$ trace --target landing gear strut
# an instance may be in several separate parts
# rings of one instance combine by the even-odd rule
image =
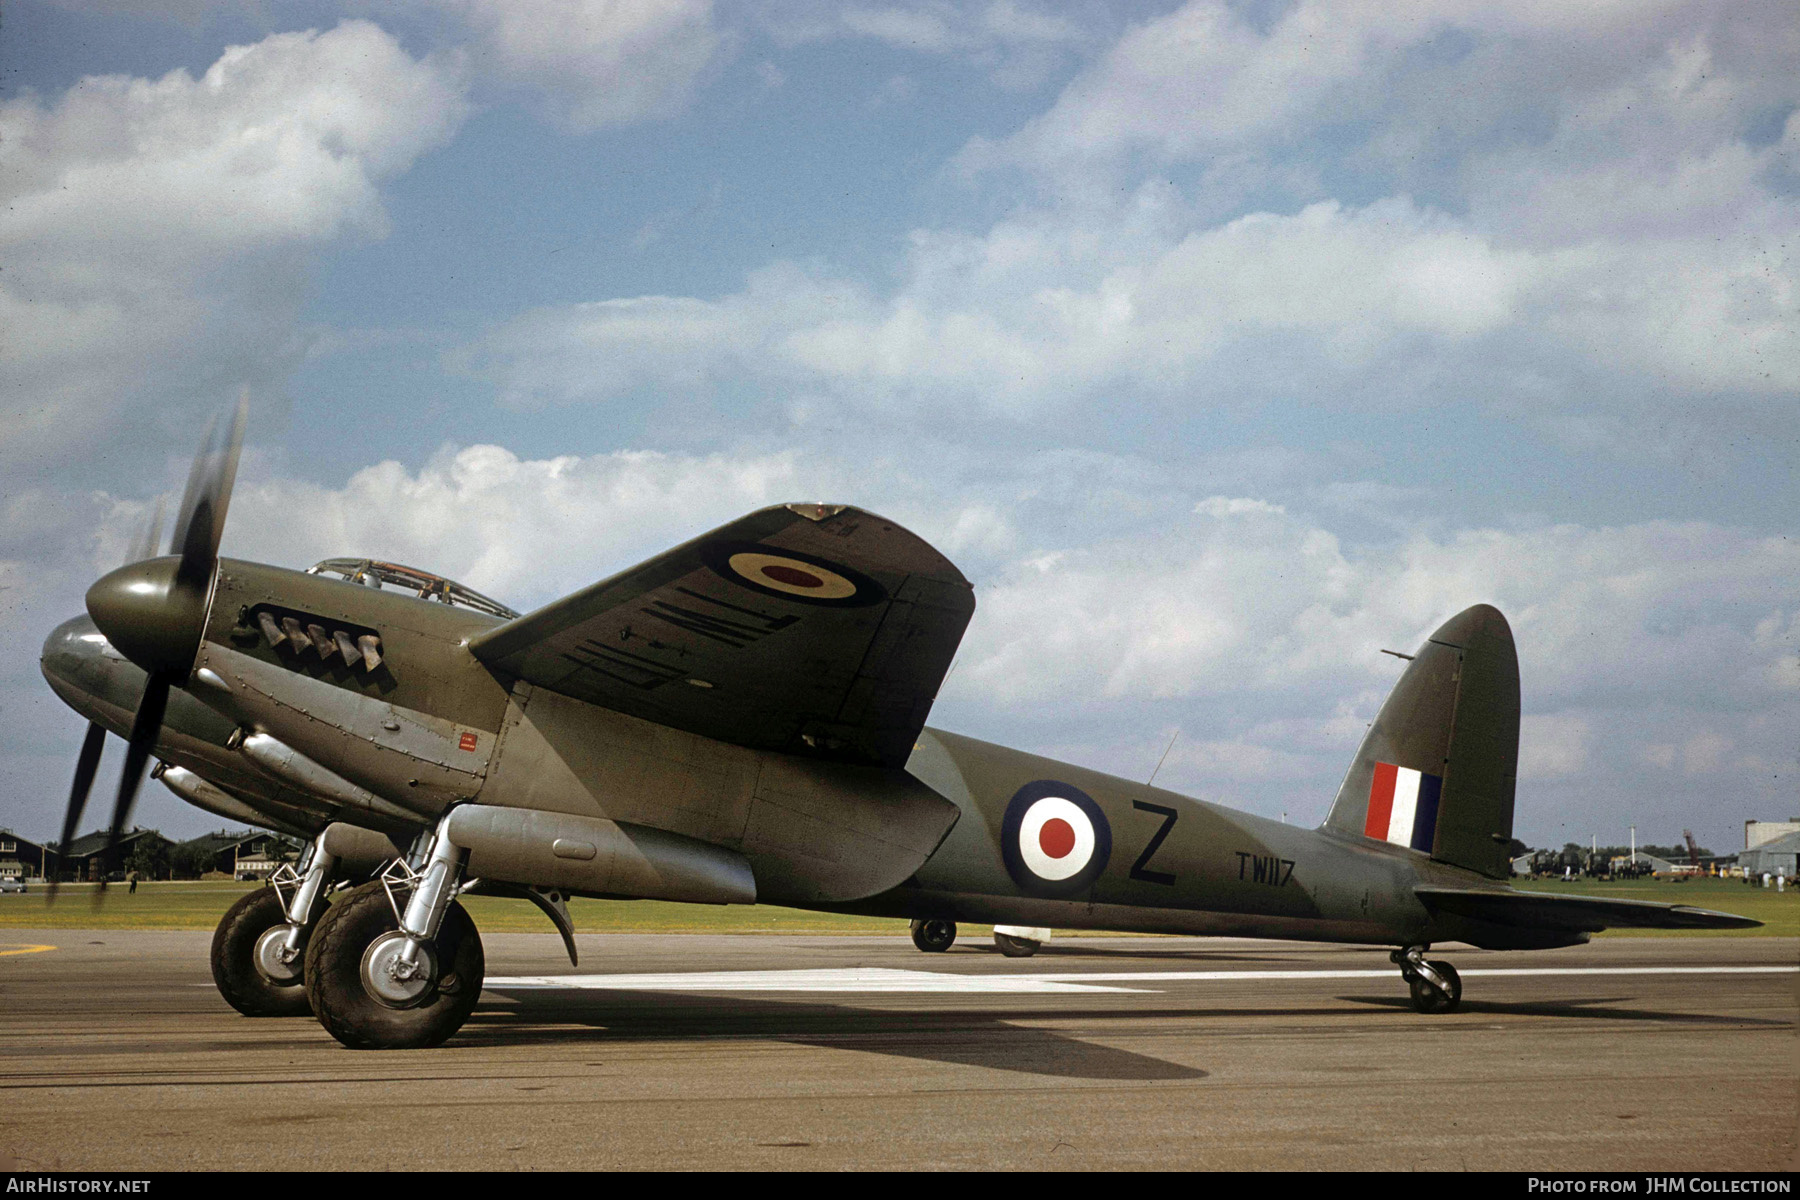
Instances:
[[[1391,961],[1400,966],[1403,979],[1408,983],[1413,1007],[1420,1013],[1452,1012],[1459,1006],[1461,997],[1460,977],[1452,965],[1444,960],[1425,960],[1424,955],[1430,946],[1413,946],[1394,951],[1390,955]]]
[[[485,971],[483,947],[472,920],[455,900],[466,852],[450,842],[445,822],[440,824],[422,871],[398,862],[379,879],[353,890],[319,920],[306,952],[306,989],[321,1024],[341,1043],[355,1049],[425,1048],[443,1043],[463,1025],[478,1000]]]
[[[948,950],[957,938],[957,927],[954,921],[939,919],[916,919],[911,922],[911,935],[916,947],[922,952],[942,952]]]

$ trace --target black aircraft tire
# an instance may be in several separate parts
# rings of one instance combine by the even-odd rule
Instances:
[[[1041,944],[1037,941],[1004,934],[994,933],[994,943],[1004,957],[1021,958],[1030,957],[1035,954]]]
[[[255,967],[255,950],[258,939],[271,928],[287,923],[279,893],[267,886],[245,894],[227,910],[216,929],[211,946],[211,973],[221,995],[232,1008],[247,1017],[284,1017],[312,1015],[312,1008],[306,989],[300,980],[283,986],[268,979]]]
[[[476,1005],[486,971],[481,937],[460,903],[451,903],[434,944],[443,986],[435,987],[426,1001],[406,1010],[387,1007],[370,995],[362,980],[363,954],[378,937],[399,927],[383,885],[378,880],[350,891],[321,918],[309,942],[305,973],[306,987],[321,1025],[341,1043],[351,1049],[411,1049],[437,1046],[458,1032]]]
[[[1445,997],[1442,992],[1422,976],[1417,974],[1409,974],[1407,978],[1413,1008],[1424,1015],[1439,1012]]]
[[[956,922],[939,919],[927,919],[911,921],[911,937],[918,950],[929,953],[947,951],[955,942],[957,935]]]
[[[1427,1014],[1452,1012],[1459,1006],[1461,997],[1460,977],[1448,962],[1434,960],[1429,963],[1445,980],[1449,987],[1448,991],[1439,988],[1416,972],[1407,972],[1405,977],[1409,985],[1412,1003],[1416,1011]]]

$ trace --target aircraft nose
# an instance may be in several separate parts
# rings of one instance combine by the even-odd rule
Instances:
[[[170,556],[132,563],[111,572],[92,584],[86,595],[87,610],[99,632],[129,660],[148,671],[186,671],[196,654],[204,619],[205,596],[189,588],[178,588],[175,581],[180,559]]]
[[[105,639],[88,616],[82,615],[65,621],[54,628],[45,640],[40,657],[41,666],[46,675],[67,682],[72,681],[72,677],[82,664],[100,656]]]
[[[52,630],[44,643],[40,660],[41,671],[55,693],[79,713],[90,720],[101,719],[96,703],[103,699],[112,699],[121,686],[122,673],[137,674],[108,643],[89,617],[83,615],[65,621]],[[142,691],[139,682],[134,691]]]

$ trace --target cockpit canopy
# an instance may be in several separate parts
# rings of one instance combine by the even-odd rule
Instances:
[[[475,610],[505,619],[518,618],[518,612],[455,581],[401,564],[358,558],[335,558],[320,561],[306,570],[309,574],[332,575],[350,582],[378,589],[390,589],[410,592],[421,598]]]

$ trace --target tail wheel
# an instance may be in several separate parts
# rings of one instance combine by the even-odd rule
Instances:
[[[993,941],[1004,957],[1015,958],[1031,957],[1039,949],[1040,943],[1034,940],[996,932]]]
[[[233,1009],[249,1017],[311,1016],[312,1008],[298,969],[287,978],[257,969],[258,948],[265,936],[287,927],[287,917],[278,894],[273,888],[261,888],[244,895],[227,910],[216,929],[211,946],[211,972],[222,997]]]
[[[942,952],[948,950],[957,938],[957,927],[954,921],[938,919],[912,920],[911,925],[911,935],[915,945],[921,952]]]
[[[1440,960],[1433,960],[1428,963],[1445,981],[1448,989],[1441,989],[1421,975],[1410,971],[1407,976],[1414,1008],[1421,1013],[1452,1012],[1459,1006],[1462,992],[1459,975],[1450,963]]]
[[[391,989],[371,981],[368,972],[379,969],[395,943],[398,924],[383,884],[375,881],[352,890],[321,917],[309,943],[305,967],[306,988],[321,1024],[341,1043],[353,1049],[394,1049],[425,1048],[439,1045],[460,1030],[478,1000],[485,972],[484,954],[478,932],[460,903],[452,903],[425,958],[433,967],[414,993],[397,1004]]]

